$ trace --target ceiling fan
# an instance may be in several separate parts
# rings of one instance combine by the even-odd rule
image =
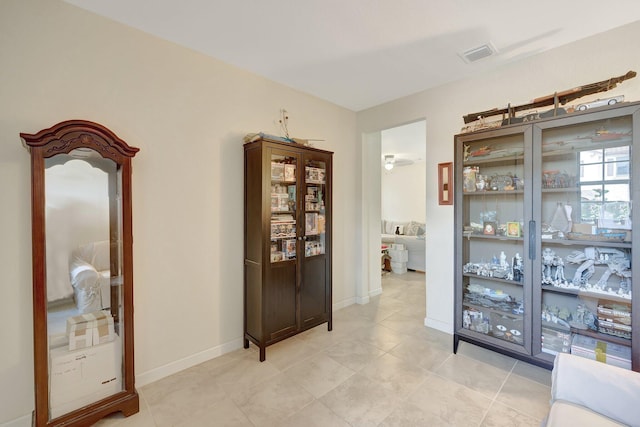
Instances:
[[[384,168],[390,172],[394,167],[398,166],[398,167],[410,165],[414,163],[414,161],[409,159],[396,158],[393,154],[384,155]]]

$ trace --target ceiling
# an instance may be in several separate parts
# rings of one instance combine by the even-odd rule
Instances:
[[[381,152],[382,166],[384,165],[385,155],[395,155],[394,159],[397,166],[416,163],[425,161],[426,153],[426,121],[423,120],[388,129],[381,131]]]
[[[491,69],[640,19],[640,2],[636,0],[615,0],[609,3],[598,0],[540,0],[532,1],[504,0],[479,1],[466,0],[172,0],[66,0],[67,2],[165,39],[214,57],[272,80],[352,110],[357,111]],[[459,54],[487,43],[498,49],[496,54],[472,63],[463,62]]]

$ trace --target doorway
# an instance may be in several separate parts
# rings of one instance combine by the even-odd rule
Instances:
[[[382,219],[426,223],[426,161],[426,119],[421,119],[413,122],[374,132],[363,134],[362,178],[363,198],[362,220],[364,237],[362,282],[357,292],[357,303],[368,303],[369,297],[382,293],[380,252],[384,231]],[[426,264],[426,239],[420,242],[422,253],[421,266]],[[394,167],[390,170],[383,168],[389,159],[385,159],[385,155],[393,154]],[[385,188],[389,188],[383,202],[383,179]],[[406,204],[414,207],[402,207]],[[417,166],[412,170],[411,165]]]

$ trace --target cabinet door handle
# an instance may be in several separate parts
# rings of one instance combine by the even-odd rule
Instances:
[[[529,258],[530,260],[534,260],[536,258],[535,249],[536,227],[536,224],[534,220],[530,220],[529,223]]]

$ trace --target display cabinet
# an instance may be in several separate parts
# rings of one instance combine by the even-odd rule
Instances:
[[[245,243],[244,280],[244,347],[248,349],[250,340],[260,348],[260,361],[265,361],[265,348],[276,342],[326,322],[332,330],[331,296],[331,199],[332,153],[294,143],[268,139],[260,139],[245,144],[245,222],[244,229]]]
[[[529,123],[458,135],[455,139],[456,160],[455,241],[455,314],[454,353],[461,339],[550,368],[557,352],[570,352],[633,370],[640,370],[640,347],[638,299],[633,293],[634,271],[639,255],[635,249],[633,223],[640,220],[632,208],[632,200],[638,196],[639,187],[633,185],[632,175],[640,170],[640,162],[633,156],[640,130],[640,106],[636,103],[597,109]]]

